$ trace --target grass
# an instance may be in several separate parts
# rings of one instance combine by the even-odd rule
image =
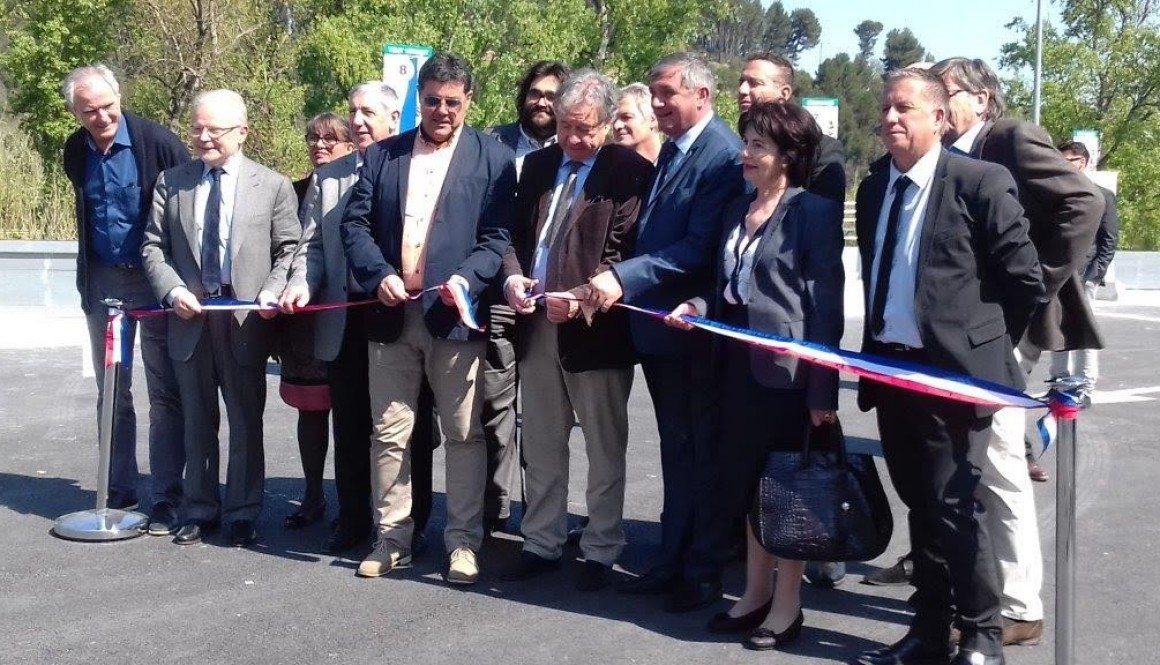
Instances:
[[[60,169],[46,169],[30,140],[19,128],[14,120],[9,116],[0,118],[0,163],[0,240],[62,240],[75,239],[75,212],[71,188]]]

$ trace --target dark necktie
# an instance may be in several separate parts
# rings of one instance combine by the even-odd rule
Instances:
[[[650,202],[657,196],[670,176],[673,169],[677,154],[679,151],[674,141],[665,141],[662,147],[658,160],[658,167],[657,174],[650,197]]]
[[[201,243],[201,268],[203,286],[208,294],[217,294],[222,287],[221,261],[219,248],[220,242],[220,225],[221,191],[220,180],[222,172],[221,168],[212,168],[210,172],[211,178],[211,184],[205,207]]]
[[[888,214],[887,225],[878,268],[870,320],[872,335],[880,336],[884,329],[884,315],[895,251],[898,239],[898,230],[904,194],[911,182],[906,176],[901,176],[894,182],[893,193],[893,200]]]
[[[575,197],[576,184],[582,163],[574,161],[567,161],[568,172],[560,196],[558,200],[548,227],[544,236],[545,240],[544,251],[550,251],[554,241],[563,226]]]

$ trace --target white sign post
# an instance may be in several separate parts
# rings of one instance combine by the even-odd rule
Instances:
[[[400,96],[400,114],[399,133],[415,128],[418,124],[419,116],[418,89],[418,71],[433,53],[432,47],[404,44],[385,44],[382,48],[383,72],[382,79]]]
[[[1072,140],[1076,142],[1083,143],[1090,153],[1087,168],[1088,173],[1096,171],[1100,156],[1100,134],[1098,130],[1086,129],[1073,130]]]
[[[802,107],[813,116],[821,129],[822,133],[834,139],[838,139],[839,115],[839,98],[827,97],[807,97],[802,99]]]

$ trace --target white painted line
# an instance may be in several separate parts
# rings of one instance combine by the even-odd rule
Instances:
[[[1160,386],[1150,386],[1152,387],[1134,388],[1104,391],[1097,390],[1092,393],[1092,404],[1129,403],[1134,403],[1152,401],[1156,398],[1144,396],[1151,394],[1160,393]]]
[[[1131,314],[1126,314],[1102,311],[1097,311],[1098,318],[1109,318],[1147,322],[1154,323],[1160,323],[1160,317]]]

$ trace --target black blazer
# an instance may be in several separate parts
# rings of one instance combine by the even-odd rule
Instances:
[[[466,278],[479,321],[487,321],[486,301],[479,307],[481,294],[499,272],[502,256],[511,240],[509,230],[513,192],[516,180],[513,153],[494,139],[470,127],[463,126],[431,222],[424,271],[424,289],[441,284],[454,273]],[[404,210],[412,152],[418,133],[416,128],[369,147],[358,180],[351,190],[340,228],[347,260],[354,278],[367,293],[375,294],[383,278],[397,274],[400,266]],[[425,323],[434,337],[458,340],[474,339],[478,334],[461,324],[454,308],[445,306],[434,291],[423,295]],[[367,315],[368,338],[380,342],[394,342],[402,331],[404,307],[370,306]]]
[[[124,111],[120,120],[126,123],[130,138],[132,153],[137,166],[140,201],[140,217],[134,225],[145,226],[152,206],[154,186],[159,174],[166,169],[188,162],[191,158],[185,145],[173,132],[146,118]],[[86,164],[86,129],[80,127],[66,139],[63,150],[63,169],[73,188],[78,241],[76,285],[81,296],[81,306],[85,313],[89,313],[87,293],[87,265],[92,249],[89,244],[83,192]]]
[[[635,225],[654,170],[652,164],[629,149],[615,144],[606,144],[600,151],[566,222],[567,226],[558,231],[549,253],[544,291],[565,291],[586,283],[593,276],[608,269],[631,254],[636,242]],[[503,279],[513,275],[530,275],[535,251],[551,205],[556,176],[564,154],[558,144],[527,154],[517,193],[511,246],[504,258]],[[629,331],[629,312],[614,307],[609,312],[596,314],[590,327],[581,317],[558,325],[558,344],[562,368],[570,372],[629,366],[635,362]],[[529,317],[517,317],[518,335],[523,335]],[[524,345],[519,344],[516,353],[521,355]]]
[[[1082,274],[1083,281],[1102,284],[1109,266],[1114,256],[1118,245],[1119,233],[1119,226],[1116,196],[1113,192],[1101,186],[1099,188],[1105,200],[1105,208],[1093,246],[1089,251],[1086,260],[1086,266]]]
[[[845,154],[843,145],[836,139],[823,134],[818,147],[817,156],[807,189],[810,192],[841,204],[845,201],[847,184],[845,170]]]
[[[507,124],[494,126],[486,131],[486,134],[492,136],[514,152],[517,149],[520,135],[520,127],[518,122],[515,122]]]
[[[922,342],[929,361],[939,368],[1021,389],[1025,378],[1014,360],[1013,347],[1045,294],[1036,252],[1029,236],[1029,225],[1016,196],[1015,183],[1005,168],[945,152],[939,156],[921,230],[915,292],[915,313]],[[875,171],[860,184],[856,200],[856,225],[866,312],[870,312],[870,291],[876,231],[891,171],[887,168]],[[862,380],[859,386],[858,404],[864,411],[876,406],[876,384]],[[863,349],[874,353],[875,345],[866,326],[863,333]]]
[[[844,283],[842,219],[843,205],[823,197],[797,188],[788,191],[762,231],[749,284],[748,323],[753,330],[834,346],[840,345],[844,327],[843,304]],[[750,352],[751,369],[758,382],[770,388],[805,388],[807,406],[812,409],[838,409],[838,372],[790,356],[753,348]],[[752,193],[735,199],[727,210],[718,254],[716,287],[711,296],[692,300],[699,312],[718,321],[727,303],[723,294],[728,280],[723,269],[725,245],[732,231],[741,225],[756,194]],[[721,339],[716,345],[738,343]],[[718,348],[714,357],[721,358]]]
[[[1005,166],[1016,182],[1019,201],[1024,208],[1030,225],[1030,235],[1039,255],[1048,302],[1033,315],[1026,332],[1029,341],[1039,348],[1049,350],[1103,348],[1094,315],[1086,298],[1081,277],[1086,264],[1085,260],[1096,236],[1104,209],[1104,199],[1093,182],[1064,159],[1043,129],[1030,123],[1009,119],[987,121],[972,147],[970,156]]]

